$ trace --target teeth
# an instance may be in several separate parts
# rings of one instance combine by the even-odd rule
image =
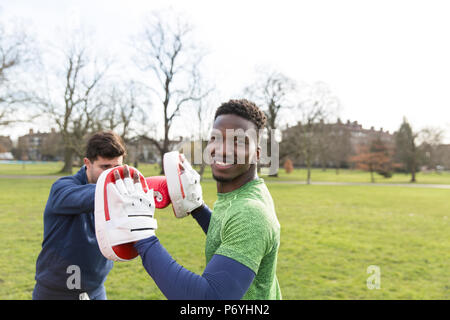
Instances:
[[[215,163],[220,166],[224,166],[231,165],[226,163],[225,163],[221,161],[217,161],[216,159]]]

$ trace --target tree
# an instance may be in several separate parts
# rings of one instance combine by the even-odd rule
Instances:
[[[140,127],[146,126],[147,116],[143,109],[144,102],[140,100],[143,91],[140,85],[132,81],[127,82],[109,83],[108,88],[103,95],[105,101],[104,105],[101,109],[99,117],[95,124],[96,131],[105,130],[111,130],[118,134],[126,145],[128,150],[125,162],[133,162],[133,166],[137,168],[139,160],[139,152],[141,140],[139,134]]]
[[[125,83],[108,83],[108,89],[102,94],[104,101],[103,106],[95,123],[96,131],[103,130],[111,130],[116,132],[126,144],[130,142],[133,136],[135,136],[139,133],[135,130],[134,124],[144,124],[147,118],[142,107],[143,102],[139,100],[139,97],[141,89],[137,84],[132,81]]]
[[[280,116],[281,110],[292,108],[293,104],[292,94],[296,89],[296,82],[279,72],[275,71],[267,71],[261,68],[261,69],[257,71],[257,80],[251,85],[245,88],[244,92],[252,100],[261,107],[265,114],[267,119],[267,128],[268,132],[266,141],[268,150],[266,151],[272,156],[272,149],[271,151],[273,133],[279,126]],[[277,176],[277,169],[270,176]]]
[[[412,130],[412,128],[405,117],[398,131],[397,131],[395,135],[395,141],[396,147],[395,158],[398,162],[402,164],[405,171],[411,174],[411,178],[410,182],[416,182],[416,173],[419,162],[420,153],[418,148],[416,144],[416,140],[419,135]]]
[[[436,168],[444,163],[446,155],[444,155],[440,146],[443,142],[444,132],[441,128],[433,127],[426,127],[421,130],[418,134],[417,141],[422,164],[427,166],[429,170],[430,169],[436,170]]]
[[[200,64],[205,54],[195,45],[192,39],[192,27],[178,17],[172,22],[170,15],[159,15],[155,13],[147,20],[142,33],[134,45],[137,51],[136,63],[141,70],[150,73],[156,81],[155,85],[151,84],[148,89],[156,96],[158,101],[155,105],[162,107],[163,135],[162,139],[147,134],[143,135],[156,146],[160,154],[161,173],[164,173],[162,164],[164,154],[169,151],[174,142],[171,138],[171,130],[174,119],[179,116],[182,108],[187,103],[203,99],[209,93],[199,90],[198,76]]]
[[[207,164],[203,155],[208,144],[209,139],[209,135],[213,125],[213,118],[212,120],[213,113],[211,109],[212,104],[208,103],[204,103],[204,100],[199,100],[196,104],[196,114],[198,122],[198,140],[201,144],[201,160],[199,172],[200,177],[202,178]]]
[[[26,32],[21,29],[17,29],[10,31],[6,31],[3,25],[0,24],[0,126],[5,126],[17,122],[29,120],[32,118],[29,111],[26,119],[21,119],[17,118],[17,107],[24,103],[28,103],[31,99],[31,95],[26,86],[26,80],[22,77],[25,73],[25,69],[31,65],[39,57],[34,47],[34,41]]]
[[[284,163],[284,168],[287,174],[288,174],[292,173],[294,169],[292,161],[288,158],[287,158]]]
[[[387,148],[380,138],[377,138],[370,143],[370,145],[360,145],[356,155],[350,158],[350,161],[356,164],[356,168],[366,171],[370,172],[371,178],[371,182],[375,183],[374,173],[377,173],[387,178],[391,177],[393,170],[395,166],[392,159],[393,152]]]
[[[302,116],[302,120],[297,127],[295,134],[291,137],[290,142],[297,140],[298,147],[303,156],[307,170],[307,184],[311,184],[311,171],[314,159],[316,158],[321,147],[320,143],[319,134],[322,129],[323,125],[327,123],[337,112],[339,106],[339,102],[337,98],[331,94],[329,87],[325,84],[321,82],[317,82],[312,85],[307,87],[298,105],[298,111]]]
[[[61,69],[56,71],[55,77],[48,82],[47,95],[39,97],[39,102],[45,114],[49,116],[56,124],[59,132],[61,132],[64,149],[64,165],[61,172],[71,174],[74,156],[82,157],[84,154],[85,145],[87,137],[93,130],[94,126],[98,121],[101,109],[104,104],[102,97],[98,89],[104,78],[109,65],[108,63],[99,65],[96,61],[92,53],[88,50],[88,46],[74,36],[66,48],[62,49],[62,57],[63,63]]]

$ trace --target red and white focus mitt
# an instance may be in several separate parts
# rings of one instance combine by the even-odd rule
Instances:
[[[177,151],[164,153],[163,162],[164,171],[167,181],[167,185],[175,216],[179,218],[185,217],[203,204],[202,191],[200,183],[200,176],[191,166],[184,156]]]
[[[126,166],[113,168],[105,171],[101,174],[96,184],[95,201],[95,223],[96,235],[100,250],[107,259],[117,261],[127,261],[133,259],[138,255],[137,251],[134,247],[134,242],[147,238],[155,234],[157,227],[157,222],[154,217],[155,203],[153,193],[153,189],[149,189],[145,179],[137,169]]]
[[[155,201],[155,205],[157,209],[162,209],[168,206],[171,202],[168,189],[166,177],[164,176],[151,176],[153,177],[149,177],[145,178],[147,185],[149,189],[153,189],[153,193]]]

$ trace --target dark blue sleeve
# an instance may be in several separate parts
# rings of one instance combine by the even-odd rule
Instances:
[[[96,184],[77,184],[75,180],[70,177],[66,177],[60,179],[54,183],[51,189],[47,205],[50,206],[52,213],[61,214],[71,214],[90,213],[94,211],[95,203],[95,192]]]
[[[242,298],[250,286],[256,274],[252,270],[240,263],[230,258],[220,255],[214,255],[201,276],[194,273],[186,269],[180,265],[174,260],[160,243],[156,235],[152,237],[139,241],[134,245],[141,257],[143,265],[167,299],[188,300],[202,300],[206,299],[221,300],[237,300]]]
[[[197,222],[201,227],[205,234],[207,234],[211,217],[211,213],[212,213],[208,206],[205,203],[203,206],[195,210],[191,213],[192,216]]]

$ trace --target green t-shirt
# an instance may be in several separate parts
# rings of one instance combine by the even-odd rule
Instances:
[[[205,252],[207,264],[213,255],[217,254],[229,257],[241,263],[254,271],[256,275],[254,280],[243,298],[248,300],[271,299],[281,299],[281,292],[276,275],[277,257],[280,241],[280,226],[275,212],[272,198],[262,178],[251,181],[230,193],[218,193],[218,199],[215,203],[207,234]]]

